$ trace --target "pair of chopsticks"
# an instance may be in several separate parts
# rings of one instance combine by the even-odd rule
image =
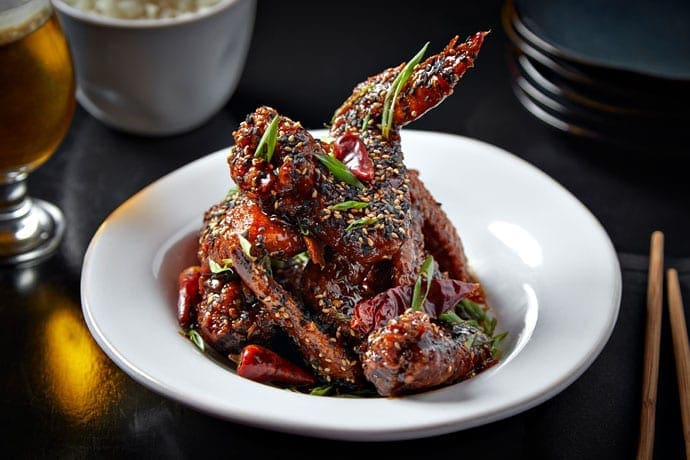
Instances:
[[[663,297],[664,251],[664,237],[662,232],[654,231],[651,237],[647,292],[647,316],[645,342],[641,415],[640,426],[640,435],[637,456],[638,460],[652,459],[653,455],[658,372]],[[667,297],[677,375],[681,414],[685,444],[686,458],[690,459],[690,349],[677,271],[673,267],[666,270]]]

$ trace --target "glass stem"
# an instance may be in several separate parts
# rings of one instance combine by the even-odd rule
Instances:
[[[52,225],[43,210],[34,206],[34,202],[27,194],[27,180],[28,174],[22,173],[11,176],[0,183],[0,257],[5,258],[29,251],[38,246],[46,239],[46,229],[52,232]]]
[[[36,263],[50,255],[56,249],[60,242],[65,230],[64,217],[59,208],[54,205],[43,200],[32,198],[27,193],[27,181],[28,173],[22,172],[9,176],[5,176],[0,179],[0,267],[11,265],[15,266],[21,264],[26,265]]]
[[[12,177],[10,181],[4,182],[0,182],[0,225],[4,222],[19,219],[30,211],[31,202],[27,195],[27,175],[26,173]]]

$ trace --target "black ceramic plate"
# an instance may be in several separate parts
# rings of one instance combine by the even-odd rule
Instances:
[[[603,90],[605,86],[601,84],[581,70],[569,64],[560,62],[541,51],[528,42],[516,31],[513,21],[515,17],[515,10],[512,1],[508,0],[504,5],[502,10],[501,19],[502,26],[508,38],[514,47],[524,54],[561,76],[571,81],[594,87],[601,86]]]
[[[591,75],[592,69],[584,68],[580,65],[565,61],[544,52],[528,41],[519,33],[515,27],[517,20],[512,0],[508,0],[504,5],[501,18],[503,28],[510,41],[515,48],[535,62],[568,81],[597,91],[615,95],[622,98],[631,98],[649,100],[658,97],[651,92],[648,93],[639,87],[629,87],[619,78],[597,78],[597,75]]]
[[[556,99],[560,99],[589,111],[610,117],[624,119],[628,118],[649,121],[660,121],[678,116],[679,112],[669,107],[654,105],[650,102],[660,102],[658,101],[649,101],[645,103],[638,98],[617,98],[602,91],[598,92],[584,87],[578,86],[558,77],[524,55],[517,55],[516,60],[521,74],[533,83],[532,84]]]
[[[515,68],[513,83],[524,95],[558,119],[569,122],[596,132],[611,135],[624,132],[629,124],[601,112],[595,111],[574,103],[558,95],[552,94],[537,84],[528,76],[523,74],[519,62],[515,61],[513,64]]]
[[[601,69],[561,59],[546,52],[530,41],[518,31],[520,23],[512,0],[507,0],[503,6],[501,18],[502,26],[513,47],[520,53],[525,54],[538,68],[543,69],[553,82],[560,86],[573,86],[582,94],[588,95],[593,99],[609,102],[616,105],[655,112],[687,112],[687,107],[690,103],[690,83],[658,79],[627,72]]]
[[[593,139],[629,149],[647,148],[651,146],[667,146],[675,148],[683,145],[687,146],[689,140],[684,128],[677,120],[651,120],[644,118],[615,115],[615,116],[574,103],[570,100],[550,93],[523,73],[517,56],[511,60],[511,69],[513,73],[513,89],[518,99],[527,110],[540,120],[557,129],[579,136]]]
[[[576,121],[565,119],[552,113],[530,97],[516,82],[513,83],[513,89],[518,100],[528,112],[547,125],[556,129],[576,136],[618,145],[617,140],[613,138],[606,136],[588,127],[580,125]]]
[[[563,60],[595,67],[633,73],[639,75],[690,83],[690,0],[576,0],[514,0],[518,18],[517,30],[539,49]]]

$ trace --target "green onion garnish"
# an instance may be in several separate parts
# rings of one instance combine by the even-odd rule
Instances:
[[[309,262],[310,258],[309,254],[306,250],[302,252],[297,254],[291,259],[296,263],[301,265],[305,265]]]
[[[366,116],[365,114],[365,117],[362,122],[362,126],[360,131],[364,132],[367,128],[370,120],[370,112],[367,112]]]
[[[474,321],[488,336],[492,337],[497,322],[496,318],[489,317],[484,309],[478,304],[466,298],[459,302],[456,306],[461,317],[463,317],[469,321]]]
[[[379,220],[378,219],[369,217],[362,217],[364,218],[357,219],[353,221],[346,227],[345,231],[347,232],[354,229],[362,227],[366,225],[370,225],[375,223]]]
[[[494,359],[499,359],[501,352],[499,346],[502,340],[508,335],[507,331],[503,332],[503,333],[496,335],[491,338],[491,354]]]
[[[309,229],[301,225],[302,224],[298,222],[298,229],[301,235],[305,236],[309,236],[310,234],[310,233]]]
[[[461,323],[465,321],[461,318],[452,310],[448,310],[439,315],[439,319],[443,320],[450,323]]]
[[[202,352],[205,351],[205,345],[204,341],[197,331],[193,329],[191,329],[186,332],[186,336],[199,348]]]
[[[430,287],[430,283],[432,279],[434,270],[434,258],[430,255],[425,258],[425,259],[420,269],[420,273],[414,285],[411,303],[411,309],[414,311],[419,311],[426,300]],[[424,295],[421,294],[422,277],[426,278],[426,289]]]
[[[332,155],[328,154],[324,155],[319,154],[315,154],[322,164],[328,168],[336,178],[351,185],[361,188],[365,187],[350,170],[339,160]]]
[[[226,194],[225,199],[226,200],[230,199],[231,198],[238,193],[239,193],[239,188],[237,187],[231,187]]]
[[[211,272],[215,274],[231,270],[232,263],[232,259],[221,259],[222,265],[209,258],[208,261]]]
[[[310,395],[324,396],[328,395],[331,391],[333,389],[333,385],[332,384],[329,384],[321,386],[315,387],[310,391]]]
[[[384,138],[388,137],[390,130],[392,126],[394,109],[396,100],[402,88],[410,77],[414,68],[420,61],[425,53],[429,43],[428,41],[414,57],[410,60],[396,77],[392,83],[384,100],[384,105],[382,115],[382,133]]]
[[[243,235],[239,234],[237,234],[240,244],[241,248],[248,259],[249,258],[252,262],[256,259],[251,253],[252,245]]]
[[[262,136],[257,146],[254,156],[259,158],[263,158],[270,163],[273,155],[276,143],[278,131],[278,125],[279,117],[276,115],[269,124]]]
[[[345,211],[351,209],[361,209],[367,207],[369,203],[366,202],[350,200],[351,201],[346,201],[334,204],[328,207],[328,209],[340,211]]]

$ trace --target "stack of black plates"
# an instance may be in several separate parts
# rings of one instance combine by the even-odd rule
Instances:
[[[506,0],[502,13],[502,25],[510,41],[509,61],[513,75],[513,86],[516,95],[525,108],[545,123],[563,131],[632,148],[664,147],[681,150],[690,148],[690,0],[606,0]]]

